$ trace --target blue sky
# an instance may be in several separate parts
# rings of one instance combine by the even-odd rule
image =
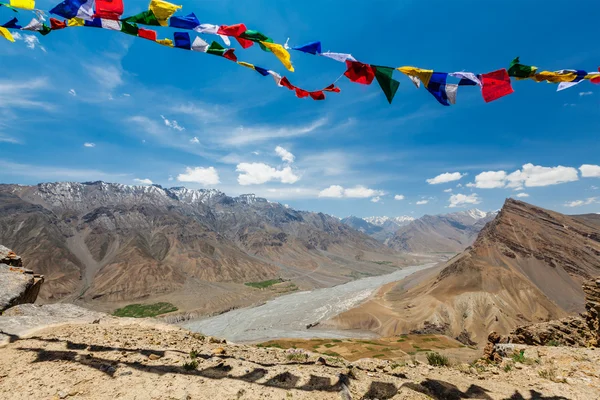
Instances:
[[[477,87],[460,87],[456,106],[442,107],[424,88],[418,89],[398,72],[395,77],[402,83],[393,104],[389,105],[376,83],[365,87],[340,78],[341,94],[331,94],[322,102],[296,98],[292,92],[276,86],[273,80],[219,57],[164,47],[113,31],[88,28],[70,28],[34,40],[24,35],[15,44],[0,40],[0,147],[0,182],[30,184],[47,181],[82,181],[101,180],[131,184],[155,183],[168,187],[217,188],[232,196],[250,192],[301,210],[321,211],[338,216],[409,215],[437,214],[465,208],[499,209],[507,196],[566,213],[600,212],[600,167],[579,167],[600,165],[600,86],[586,82],[557,94],[555,84],[513,81],[514,94],[485,105]],[[493,2],[467,1],[373,1],[366,3],[342,1],[251,1],[210,0],[200,2],[182,1],[182,15],[194,11],[202,22],[217,24],[243,23],[274,38],[276,42],[297,45],[320,39],[324,51],[351,53],[362,62],[395,67],[410,65],[447,72],[464,71],[483,73],[505,67],[518,55],[523,63],[549,70],[573,68],[596,72],[600,59],[596,28],[600,10],[595,1],[578,2],[578,12],[565,18],[563,2],[515,1]],[[344,65],[326,58],[291,52],[296,73],[288,73],[276,58],[256,47],[236,50],[239,59],[277,71],[299,86],[313,91],[329,85],[345,71]],[[145,10],[149,1],[125,0],[125,16]],[[49,9],[59,1],[37,0],[37,8]],[[13,17],[12,11],[0,9],[1,23]],[[159,37],[172,37],[172,29],[159,27]],[[25,25],[33,15],[23,10],[18,17]]]

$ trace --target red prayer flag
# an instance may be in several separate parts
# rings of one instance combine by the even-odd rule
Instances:
[[[288,77],[283,77],[280,82],[280,83],[282,86],[287,88],[291,90],[295,90],[295,86],[291,84],[287,78]]]
[[[66,22],[62,21],[59,20],[54,18],[50,18],[51,29],[53,30],[57,30],[66,28],[67,26]]]
[[[484,74],[481,75],[482,87],[482,94],[485,102],[491,102],[514,92],[512,87],[510,77],[506,69],[499,70]]]
[[[246,26],[243,24],[236,24],[229,26],[225,25],[221,25],[217,32],[219,35],[223,35],[235,37],[238,37],[247,30]]]
[[[233,49],[229,49],[224,52],[223,57],[227,59],[232,61],[237,62],[237,57],[234,53],[235,50]]]
[[[251,41],[240,37],[236,37],[236,39],[238,42],[242,47],[242,48],[246,49],[252,46],[253,46],[254,43]]]
[[[346,61],[347,70],[344,74],[347,78],[354,82],[367,85],[370,85],[375,77],[375,73],[373,69],[370,65],[361,63],[357,61],[350,61]]]
[[[325,91],[339,93],[341,92],[340,88],[336,87],[335,84],[332,84],[330,85],[324,89],[322,90]]]
[[[295,88],[296,96],[299,98],[304,98],[309,96],[309,92],[305,90],[301,89],[297,87]]]
[[[96,12],[94,16],[96,18],[103,18],[107,19],[118,20],[123,13],[124,9],[123,4],[123,0],[96,0],[95,3]]]
[[[310,92],[310,95],[313,100],[325,100],[325,94],[322,92],[324,91],[317,91],[313,92]]]
[[[142,38],[147,39],[152,41],[156,41],[157,39],[157,33],[156,31],[142,28],[139,28],[138,32],[138,36]]]
[[[590,79],[590,82],[594,84],[600,84],[600,76],[595,78]],[[598,69],[599,73],[600,71],[600,66]]]

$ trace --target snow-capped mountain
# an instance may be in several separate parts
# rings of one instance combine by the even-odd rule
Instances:
[[[395,234],[395,233],[399,228],[408,224],[414,220],[414,218],[409,216],[390,217],[384,216],[360,218],[354,216],[350,216],[341,220],[344,224],[348,225],[357,230],[369,235],[377,240],[384,242]]]
[[[408,216],[391,217],[383,216],[375,216],[369,217],[362,218],[366,221],[374,225],[379,226],[383,226],[390,221],[400,226],[406,225],[416,219],[415,218]]]

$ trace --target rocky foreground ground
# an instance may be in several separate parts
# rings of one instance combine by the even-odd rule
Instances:
[[[0,351],[0,398],[5,399],[325,399],[552,399],[600,399],[600,349],[514,346],[510,351],[519,354],[505,359],[496,365],[481,361],[470,365],[434,366],[409,360],[405,363],[393,363],[379,360],[367,359],[351,362],[296,350],[284,350],[226,343],[178,328],[149,321],[104,317],[91,321],[44,328],[23,338],[6,334],[7,343]]]

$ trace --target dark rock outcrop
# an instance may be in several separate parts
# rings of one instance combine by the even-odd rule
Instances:
[[[588,344],[594,347],[600,347],[600,278],[591,280],[584,284],[583,287],[586,297],[586,315],[585,315],[587,330],[589,331],[590,337]]]
[[[44,280],[44,277],[22,267],[22,259],[5,247],[0,245],[0,312],[16,305],[28,303],[34,303],[36,300]]]

